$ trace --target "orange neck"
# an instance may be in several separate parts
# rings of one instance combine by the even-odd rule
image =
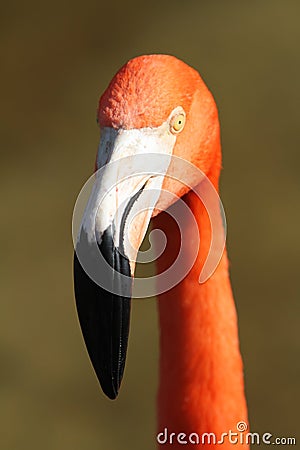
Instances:
[[[159,296],[158,302],[160,329],[160,377],[158,397],[158,433],[168,430],[168,441],[160,448],[182,449],[182,444],[177,442],[177,433],[197,433],[201,438],[201,434],[213,432],[219,440],[222,433],[238,431],[236,426],[239,421],[247,421],[247,408],[244,394],[243,367],[239,348],[237,318],[228,272],[228,259],[225,251],[215,272],[208,281],[203,284],[198,283],[199,274],[210,243],[210,223],[203,205],[191,191],[183,198],[191,210],[198,226],[201,238],[200,252],[192,269],[182,282],[171,290]],[[158,260],[158,268],[161,272],[174,258],[180,237],[173,220],[165,213],[161,213],[155,220],[155,225],[164,231],[172,243],[165,251],[163,260]],[[247,445],[240,444],[232,445],[225,436],[223,445],[202,445],[186,444],[184,448],[198,448],[247,449]],[[183,238],[184,252],[188,255],[193,244],[189,241],[191,222],[188,218],[184,225]],[[160,435],[163,440],[166,435]],[[193,435],[192,440],[198,439]],[[176,434],[170,438],[172,432]]]

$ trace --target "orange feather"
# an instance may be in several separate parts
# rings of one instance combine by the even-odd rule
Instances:
[[[247,410],[244,392],[243,367],[239,347],[237,317],[229,277],[226,250],[216,271],[208,281],[200,285],[197,281],[210,246],[211,234],[209,218],[203,205],[193,192],[188,192],[188,188],[173,180],[166,178],[162,187],[182,197],[192,211],[200,231],[201,245],[197,259],[191,271],[179,285],[159,296],[158,303],[160,326],[160,377],[158,399],[158,432],[167,427],[170,432],[201,433],[215,432],[218,436],[229,430],[236,431],[238,421],[247,421]],[[166,55],[149,55],[136,58],[125,64],[115,76],[99,101],[98,118],[101,127],[107,126],[127,129],[159,126],[176,106],[182,106],[187,114],[186,126],[177,139],[173,153],[191,162],[206,174],[217,190],[221,165],[221,151],[218,112],[212,95],[197,72],[174,57]],[[183,243],[176,225],[169,215],[163,212],[154,219],[154,225],[162,229],[171,239],[164,254],[158,261],[158,268],[161,272],[173,261],[180,245],[188,258],[194,244],[189,240],[191,224],[190,218],[185,218]],[[231,445],[226,439],[221,449],[238,448],[249,448],[246,444]],[[187,444],[184,448],[218,448],[217,444],[197,445]],[[175,442],[170,446],[174,450],[183,446]]]

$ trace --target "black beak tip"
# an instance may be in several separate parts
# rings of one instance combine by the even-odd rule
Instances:
[[[118,385],[113,385],[109,386],[101,384],[101,387],[104,393],[110,400],[115,400],[118,396],[120,387],[119,383]]]
[[[91,361],[104,394],[112,400],[117,398],[122,380],[125,364],[129,331],[132,283],[130,269],[129,260],[116,249],[109,231],[104,233],[99,249],[104,258],[113,269],[112,274],[112,286],[121,288],[122,295],[115,294],[113,289],[109,292],[93,281],[82,267],[76,252],[74,254],[74,286],[77,310],[82,332],[88,352]],[[89,245],[86,238],[83,234],[80,238],[79,246]],[[127,276],[125,282],[119,274]],[[99,271],[106,272],[100,264]],[[84,249],[88,251],[92,249]]]
[[[111,400],[115,400],[118,396],[118,391],[117,393],[115,392],[112,393],[112,392],[103,391],[106,396]]]

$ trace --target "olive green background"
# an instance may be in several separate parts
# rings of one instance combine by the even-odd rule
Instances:
[[[72,260],[71,219],[74,202],[85,180],[92,173],[99,135],[95,119],[98,98],[116,71],[127,60],[142,53],[171,53],[197,68],[214,94],[220,111],[224,160],[221,188],[228,224],[228,246],[231,263],[231,275],[239,316],[241,346],[245,365],[246,386],[252,431],[270,432],[275,436],[296,436],[299,424],[299,186],[299,131],[300,5],[297,0],[235,1],[152,1],[144,4],[138,1],[52,1],[5,2],[1,9],[1,216],[0,419],[0,445],[3,450],[34,450],[151,449],[155,447],[155,400],[157,381],[158,334],[155,300],[134,301],[127,368],[119,399],[114,402],[107,400],[100,391],[84,347],[75,310],[72,283]]]

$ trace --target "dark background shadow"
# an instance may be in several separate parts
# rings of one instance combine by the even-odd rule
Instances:
[[[127,371],[118,402],[109,402],[100,392],[82,341],[73,300],[71,223],[72,209],[81,186],[93,169],[99,134],[95,119],[98,98],[115,72],[128,58],[145,53],[172,53],[198,69],[215,96],[220,114],[224,159],[221,192],[228,220],[228,246],[231,263],[231,274],[239,315],[241,345],[244,358],[248,401],[252,429],[280,436],[296,435],[298,423],[296,398],[299,376],[299,139],[299,76],[300,4],[296,1],[181,1],[163,2],[155,0],[145,5],[137,1],[115,2],[86,1],[16,2],[2,5],[1,29],[2,90],[1,99],[1,291],[2,307],[0,323],[1,448],[8,450],[34,450],[149,449],[154,448],[155,428],[155,396],[157,381],[157,322],[155,300],[136,301],[134,305]]]

